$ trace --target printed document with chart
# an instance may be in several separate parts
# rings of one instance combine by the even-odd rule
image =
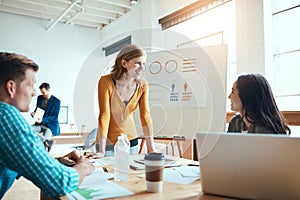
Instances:
[[[105,172],[102,168],[97,168],[92,174],[84,178],[83,182],[80,185],[75,191],[67,195],[69,200],[86,200],[101,199],[118,197],[132,195],[133,193],[125,188],[124,188],[120,186],[116,183],[112,181],[111,181],[107,179],[113,178],[113,174]]]

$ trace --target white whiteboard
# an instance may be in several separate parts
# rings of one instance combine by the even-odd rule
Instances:
[[[226,103],[227,94],[226,89],[227,55],[227,45],[217,45],[219,46],[199,47],[149,53],[147,55],[147,62],[145,75],[149,85],[149,98],[150,110],[153,122],[154,136],[171,136],[178,135],[193,139],[197,131],[225,131]],[[139,120],[139,114],[137,110],[135,116],[138,132],[142,134],[142,129]]]

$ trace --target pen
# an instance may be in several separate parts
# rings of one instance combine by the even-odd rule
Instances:
[[[104,171],[104,172],[108,172],[108,169],[106,167],[102,167]]]
[[[137,163],[145,165],[143,164],[145,164],[143,160],[133,160]]]
[[[188,166],[199,166],[199,164],[188,164]]]

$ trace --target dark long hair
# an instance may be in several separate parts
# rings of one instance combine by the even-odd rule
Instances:
[[[243,105],[243,111],[244,111],[243,115],[250,123],[259,125],[267,127],[271,129],[274,133],[281,134],[286,134],[290,130],[287,125],[286,121],[281,113],[278,108],[270,86],[267,80],[262,75],[258,74],[249,74],[245,75],[238,76],[237,84],[237,88],[241,101]]]

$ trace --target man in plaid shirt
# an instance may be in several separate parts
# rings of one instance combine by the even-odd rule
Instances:
[[[31,181],[42,190],[46,196],[61,196],[71,192],[76,189],[85,176],[89,175],[94,171],[94,167],[88,159],[80,156],[74,151],[67,155],[56,159],[50,156],[45,149],[44,145],[36,132],[32,130],[31,126],[22,116],[20,112],[28,112],[30,104],[31,98],[37,94],[34,88],[36,80],[35,75],[38,70],[38,65],[31,60],[21,55],[10,53],[0,53],[0,145],[0,199],[1,199],[17,177],[22,176]]]

